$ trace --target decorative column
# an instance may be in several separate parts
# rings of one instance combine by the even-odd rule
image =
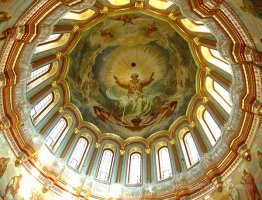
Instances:
[[[96,143],[95,146],[95,148],[92,155],[90,163],[88,167],[88,169],[86,173],[87,176],[91,176],[90,175],[92,171],[93,165],[96,158],[97,153],[99,146],[100,148],[100,143]]]
[[[176,168],[178,172],[181,172],[181,167],[179,162],[177,150],[175,144],[176,146],[176,142],[175,139],[173,139],[168,142],[171,144],[174,156],[175,164]]]
[[[151,168],[150,155],[151,151],[148,147],[148,149],[145,149],[147,161],[147,182],[150,183],[151,183]]]
[[[118,169],[116,183],[120,183],[121,179],[122,171],[123,162],[123,158],[125,153],[125,150],[120,150],[120,155]]]

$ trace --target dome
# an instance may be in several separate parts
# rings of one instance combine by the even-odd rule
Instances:
[[[0,140],[2,149],[0,157],[1,198],[5,200],[10,199],[241,199],[260,199],[262,194],[261,180],[262,166],[261,121],[262,110],[261,81],[262,45],[258,35],[262,30],[257,24],[261,24],[261,5],[256,1],[244,1],[242,6],[236,1],[229,2],[217,0],[178,1],[150,0],[137,1],[129,0],[74,0],[32,1],[28,0],[25,4],[6,1],[0,3],[4,9],[0,14],[0,27],[2,31],[0,60],[1,78]]]

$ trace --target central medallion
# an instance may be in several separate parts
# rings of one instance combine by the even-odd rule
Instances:
[[[70,57],[69,70],[66,79],[71,92],[71,102],[78,108],[82,115],[84,120],[92,123],[99,128],[102,133],[114,133],[125,139],[132,136],[138,136],[147,137],[155,132],[168,129],[171,124],[180,116],[185,115],[188,104],[190,100],[195,93],[195,80],[197,68],[186,41],[174,31],[174,29],[162,21],[142,14],[127,14],[132,17],[132,21],[127,23],[123,20],[128,15],[122,15],[118,17],[111,17],[97,24],[90,29],[84,32],[75,49],[71,52]]]

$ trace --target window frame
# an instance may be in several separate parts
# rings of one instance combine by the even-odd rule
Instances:
[[[65,121],[65,125],[63,129],[61,130],[59,135],[55,142],[54,141],[54,145],[52,145],[52,149],[49,145],[46,144],[47,147],[53,151],[54,151],[54,149],[56,146],[58,142],[62,136],[62,135],[66,134],[65,132],[68,127],[68,122],[66,118],[62,117],[58,120],[58,121],[53,127],[45,139],[45,141],[47,137],[48,138],[51,133],[56,126],[60,121],[61,120],[63,119]],[[62,144],[62,141],[61,142]]]
[[[30,74],[30,78],[31,76],[31,74],[35,71],[40,69],[48,65],[49,65],[49,66],[48,70],[39,76],[33,79],[28,82],[26,82],[26,86],[30,84],[39,79],[50,72],[52,69],[52,63],[47,63],[49,64],[42,65],[36,68],[33,68]]]
[[[52,91],[48,94],[34,105],[34,106],[31,107],[30,112],[30,116],[33,123],[35,126],[35,122],[36,120],[45,110],[46,109],[54,102],[54,92]],[[49,95],[51,94],[52,97],[50,102],[44,107],[43,108],[37,115],[33,116],[31,116],[31,112],[34,107],[35,107],[43,100]]]
[[[130,186],[137,186],[142,185],[142,177],[143,161],[141,152],[135,151],[136,152],[132,152],[128,157],[128,162],[127,173],[126,184]],[[134,156],[134,154],[138,154],[140,157],[140,174],[139,183],[130,183],[130,175],[131,169],[130,171],[131,167],[131,160],[132,162],[131,158],[133,154]]]
[[[80,136],[77,141],[69,158],[67,162],[67,165],[74,170],[75,170],[79,172],[80,172],[83,166],[84,161],[85,162],[88,151],[90,146],[89,144],[89,140],[87,138],[83,137]],[[85,148],[84,152],[81,159],[79,160],[81,160],[77,168],[77,169],[73,167],[69,164],[69,160],[70,161],[73,154],[80,140],[81,139],[82,139],[86,140],[87,144]]]
[[[164,145],[160,147],[157,150],[157,158],[158,172],[157,177],[159,182],[168,180],[172,178],[173,176],[173,171],[171,162],[171,158],[169,149],[167,145]],[[164,149],[162,148],[167,148],[169,159],[170,166],[171,172],[171,176],[166,178],[161,177],[163,176],[162,174],[160,160],[160,155],[159,153],[161,149]]]
[[[220,128],[216,121],[210,112],[205,108],[203,112],[202,113],[202,119],[208,129],[212,136],[215,142],[214,146],[212,145],[214,147],[217,143],[221,137],[222,133]],[[217,140],[216,137],[214,135],[213,131],[212,130],[208,124],[206,120],[205,113],[206,112],[208,112],[211,117],[214,121],[220,130],[221,134],[220,132],[220,136]],[[202,126],[201,122],[200,125]],[[205,131],[204,132],[206,135]]]
[[[187,131],[187,132],[183,134],[182,139],[182,140],[181,139],[180,144],[181,146],[181,141],[184,143],[183,144],[186,154],[187,158],[189,162],[190,166],[187,166],[187,164],[185,160],[184,160],[187,170],[191,169],[192,168],[200,162],[200,154],[195,141],[191,132],[189,131]],[[195,146],[197,150],[198,156],[199,157],[198,161],[193,164],[192,165],[192,161],[189,155],[189,154],[186,143],[185,142],[185,136],[188,134],[190,134],[194,142]],[[184,152],[182,147],[183,158],[185,157]]]
[[[109,183],[111,182],[111,178],[112,176],[114,163],[115,157],[116,156],[114,150],[113,150],[110,148],[104,148],[102,151],[98,165],[96,174],[95,179],[100,182],[105,183]],[[111,161],[109,173],[108,180],[100,180],[98,177],[99,171],[103,157],[104,153],[107,150],[111,151],[112,155],[112,159]]]

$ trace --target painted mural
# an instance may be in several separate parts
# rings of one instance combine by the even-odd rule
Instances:
[[[258,17],[262,19],[262,1],[258,0],[243,0],[243,6],[241,6],[241,9],[246,12],[249,12],[256,17]]]
[[[0,0],[0,43],[0,49],[1,49],[4,42],[4,40],[6,37],[6,31],[7,29],[12,27],[13,26],[20,15],[33,1],[34,0],[25,1],[7,0]]]
[[[124,14],[126,15],[117,16],[106,19],[83,33],[80,40],[70,55],[70,64],[68,73],[66,79],[71,92],[71,102],[78,107],[84,119],[98,126],[101,132],[109,132],[118,134],[124,138],[132,136],[140,136],[147,137],[153,132],[166,129],[180,116],[185,114],[189,101],[195,93],[195,80],[197,68],[187,43],[174,29],[164,22],[141,14]]]
[[[257,139],[250,151],[251,157],[251,161],[247,161],[243,159],[239,166],[237,166],[234,172],[224,181],[223,188],[222,192],[215,191],[209,194],[202,198],[204,200],[262,200],[262,134],[260,134]],[[262,126],[260,129],[260,133],[262,133]]]
[[[229,0],[231,1],[227,1],[227,2],[231,7],[238,15],[249,31],[255,44],[258,51],[262,51],[262,39],[261,34],[262,30],[262,26],[258,26],[258,24],[260,24],[262,20],[262,1],[260,0]]]
[[[15,166],[15,162],[16,158],[12,151],[8,145],[1,131],[0,132],[0,147],[1,145],[0,154],[0,200],[34,200],[55,199],[59,200],[61,199],[65,199],[67,198],[61,197],[50,191],[43,193],[42,188],[42,184],[33,176],[38,176],[39,172],[35,170],[29,171],[21,165],[19,166]],[[71,199],[70,197],[66,199]]]

